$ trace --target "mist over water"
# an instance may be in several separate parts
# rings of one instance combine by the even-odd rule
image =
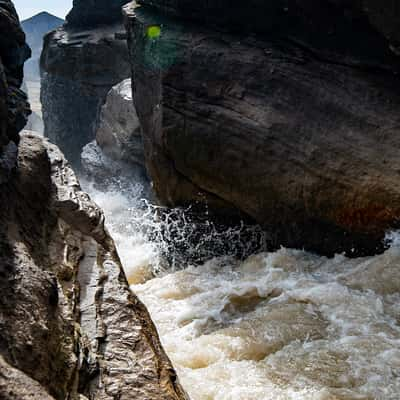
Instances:
[[[144,181],[131,184],[130,180],[125,178],[113,179],[106,183],[106,189],[100,189],[93,183],[82,180],[85,189],[99,205],[103,208],[107,218],[108,226],[118,246],[129,280],[134,283],[138,267],[141,272],[144,263],[145,267],[156,274],[164,270],[170,271],[179,270],[189,265],[197,265],[216,256],[227,258],[246,258],[256,250],[261,251],[267,249],[267,237],[264,231],[257,225],[249,225],[241,223],[233,227],[224,226],[212,221],[207,210],[201,215],[194,213],[191,208],[168,208],[154,205],[151,200],[149,183]]]
[[[273,253],[262,252],[265,241],[258,228],[242,226],[231,230],[221,230],[211,224],[194,240],[188,240],[199,228],[184,210],[164,210],[142,200],[143,186],[116,182],[105,192],[86,182],[83,186],[105,211],[108,227],[115,240],[132,289],[146,305],[159,331],[162,342],[177,371],[181,382],[193,400],[336,400],[398,400],[400,391],[400,236],[395,233],[388,236],[391,246],[383,255],[352,260],[340,255],[330,259],[297,250],[283,248]],[[256,241],[261,251],[241,261],[235,255],[246,255],[248,241]],[[213,257],[213,242],[218,256]],[[208,261],[195,266],[201,259]]]

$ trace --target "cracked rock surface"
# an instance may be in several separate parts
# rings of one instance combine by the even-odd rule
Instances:
[[[373,254],[381,250],[385,231],[398,227],[400,212],[399,172],[400,126],[400,59],[395,49],[398,32],[392,23],[399,10],[392,1],[373,1],[350,2],[329,1],[318,7],[317,2],[291,1],[220,2],[173,0],[142,0],[125,6],[126,20],[134,85],[134,101],[143,132],[146,165],[156,193],[163,204],[172,206],[206,202],[221,215],[237,209],[264,226],[271,236],[271,245],[303,248],[329,255],[345,251],[349,254]],[[393,33],[385,31],[391,25]]]
[[[186,399],[180,386],[170,362],[161,347],[156,330],[145,308],[129,289],[113,241],[104,226],[104,214],[80,188],[73,171],[57,147],[38,136],[30,133],[22,136],[19,147],[18,166],[12,178],[2,186],[0,194],[0,291],[0,395],[1,399],[66,399],[132,399]],[[20,380],[26,384],[17,385]]]

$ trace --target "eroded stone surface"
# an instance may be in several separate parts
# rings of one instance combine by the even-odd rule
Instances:
[[[355,23],[353,40],[333,40],[334,48],[319,49],[313,41],[305,41],[306,35],[317,30],[323,39],[328,32],[316,22],[317,8],[310,11],[310,28],[275,32],[280,35],[249,37],[250,28],[243,27],[235,33],[225,33],[197,23],[188,23],[182,13],[180,21],[155,13],[152,8],[131,3],[126,9],[129,40],[134,76],[134,100],[143,131],[147,167],[159,197],[165,205],[181,205],[205,200],[218,209],[237,208],[264,225],[275,237],[275,244],[311,249],[330,254],[343,251],[374,252],[380,249],[385,231],[396,227],[400,213],[398,184],[399,118],[399,59],[384,40],[368,41],[368,50],[353,44],[369,36],[370,28]],[[170,8],[153,1],[166,14],[176,14],[174,6],[185,2],[170,2]],[[201,8],[204,12],[220,5],[197,1],[193,9]],[[159,27],[159,35],[151,35],[151,27]],[[331,21],[338,21],[336,14],[331,14]],[[228,17],[236,10],[228,7]],[[229,31],[234,26],[222,23]]]
[[[84,146],[95,138],[98,114],[110,88],[130,75],[130,67],[128,61],[126,42],[115,38],[125,30],[122,25],[118,23],[98,27],[77,29],[67,25],[53,32],[46,36],[41,60],[42,76],[42,86],[41,97],[45,127],[45,135],[58,145],[67,157],[75,166],[79,165],[81,151]]]
[[[37,396],[44,390],[57,399],[78,399],[80,395],[95,399],[129,399],[134,392],[137,399],[186,399],[172,367],[160,344],[157,333],[145,308],[130,291],[112,240],[105,228],[103,213],[81,189],[71,168],[57,147],[31,133],[23,136],[19,148],[19,162],[16,174],[1,190],[0,231],[1,258],[0,264],[2,295],[0,299],[0,352],[6,363],[20,371],[14,371],[5,365],[4,379],[16,373],[29,384],[28,388]],[[20,398],[24,398],[27,387],[20,387]]]

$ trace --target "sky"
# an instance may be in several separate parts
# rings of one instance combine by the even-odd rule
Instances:
[[[17,10],[20,20],[26,19],[42,11],[46,11],[61,18],[65,18],[65,17],[68,12],[72,7],[72,0],[13,0],[15,6]]]

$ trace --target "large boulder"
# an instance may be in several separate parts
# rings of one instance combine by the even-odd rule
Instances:
[[[140,125],[132,98],[132,90],[131,79],[126,79],[115,86],[109,91],[106,101],[101,110],[96,136],[96,141],[105,154],[118,161],[124,161],[144,165],[144,155],[143,144]]]
[[[113,87],[109,92],[105,104],[101,107],[96,133],[96,139],[85,146],[82,151],[81,158],[82,171],[85,177],[94,182],[99,186],[106,189],[114,182],[118,182],[129,185],[135,182],[142,184],[144,191],[149,194],[150,187],[144,164],[144,151],[140,125],[132,99],[132,90],[131,79],[126,79]]]
[[[42,76],[42,84],[41,97],[46,136],[59,146],[69,160],[77,167],[80,162],[80,154],[83,147],[95,138],[99,110],[106,98],[108,91],[116,84],[129,76],[130,72],[126,42],[119,39],[120,34],[124,32],[124,27],[119,23],[114,24],[80,29],[67,25],[47,35],[45,39],[41,60]]]
[[[134,2],[125,7],[133,70],[135,106],[143,129],[146,163],[158,197],[166,205],[182,205],[204,200],[221,213],[240,210],[267,228],[274,244],[307,248],[328,254],[345,251],[354,254],[377,252],[383,247],[382,240],[387,230],[398,227],[400,208],[399,171],[400,127],[400,60],[395,51],[395,33],[389,35],[373,16],[372,9],[343,6],[343,2],[331,1],[328,8],[306,6],[306,2],[259,2],[226,4],[222,2],[144,1],[139,9]],[[397,10],[389,0],[382,5],[383,21],[390,20]],[[289,13],[291,24],[269,25],[276,18],[280,22],[282,13]],[[206,15],[219,24],[218,30],[200,23]],[[256,26],[259,20],[264,34],[255,37],[250,34]],[[267,16],[263,26],[260,17]],[[248,21],[238,26],[235,22]]]

